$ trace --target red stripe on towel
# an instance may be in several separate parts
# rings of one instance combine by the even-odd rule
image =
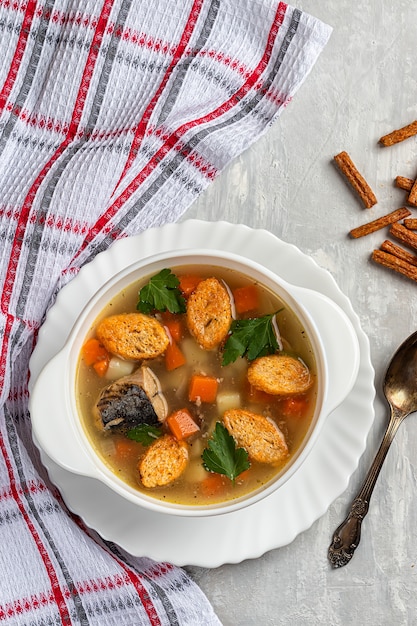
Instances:
[[[30,0],[27,4],[16,47],[10,67],[7,76],[0,94],[0,112],[4,110],[7,100],[14,85],[21,62],[24,54],[36,8],[36,0]]]
[[[6,315],[11,297],[25,231],[31,208],[39,188],[48,172],[76,135],[81,119],[94,69],[99,53],[103,37],[109,18],[114,0],[105,0],[102,10],[98,20],[87,58],[71,118],[67,135],[56,151],[42,169],[29,190],[22,207],[13,242],[6,274],[5,282],[1,298],[1,309]],[[9,338],[11,334],[6,332],[2,346],[0,358],[0,378],[5,372]],[[8,315],[8,327],[12,326]]]
[[[19,493],[18,482],[15,478],[12,465],[3,437],[2,433],[0,433],[0,451],[3,457],[6,467],[9,479],[10,486],[14,500],[29,531],[39,553],[40,558],[45,568],[46,572],[51,584],[51,590],[58,609],[63,624],[71,624],[71,620],[64,596],[59,584],[57,574],[49,557],[47,550],[40,537],[25,508]]]
[[[179,42],[169,66],[162,79],[155,93],[149,103],[136,129],[127,160],[120,178],[116,186],[117,187],[127,172],[136,156],[142,140],[145,135],[147,125],[154,109],[171,75],[173,70],[183,55],[186,47],[190,40],[202,8],[204,0],[194,0],[192,7]]]
[[[87,246],[97,235],[101,231],[105,229],[112,218],[123,205],[153,171],[170,150],[178,144],[185,133],[195,127],[212,121],[220,117],[235,107],[251,89],[265,70],[269,62],[275,41],[284,19],[287,8],[286,3],[280,2],[277,9],[268,37],[264,52],[257,66],[245,82],[229,100],[203,117],[195,119],[179,127],[175,132],[171,133],[159,150],[153,156],[144,167],[108,209],[99,219],[90,230],[82,245],[70,264],[70,268],[76,259]],[[185,150],[184,146],[179,143],[179,150]]]

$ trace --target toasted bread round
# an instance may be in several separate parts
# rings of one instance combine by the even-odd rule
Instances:
[[[187,323],[190,331],[201,347],[208,350],[212,349],[219,345],[225,338],[229,330],[232,320],[232,311],[230,298],[227,290],[223,284],[216,278],[209,278],[200,282],[188,300],[187,305]]]
[[[313,383],[313,380],[309,369],[304,362],[299,359],[290,356],[282,355],[270,355],[261,357],[255,360],[249,365],[247,375],[249,383],[256,388],[270,394],[286,396],[299,394],[307,391]]]
[[[283,434],[273,420],[253,412],[241,409],[230,409],[225,412],[223,418],[224,424],[228,431],[234,438],[239,446],[246,449],[250,458],[256,461],[263,463],[275,464],[279,463],[288,456],[288,448]]]
[[[180,442],[172,436],[167,434],[159,438],[149,447],[144,455],[139,462],[138,467],[140,478],[143,485],[148,488],[167,485],[176,480],[182,474],[186,467],[188,462],[188,450],[186,442]]]
[[[162,324],[152,317],[141,313],[128,313],[110,316],[101,321],[96,330],[97,337],[108,351],[113,354],[122,358],[130,360],[138,360],[154,358],[164,353],[169,343],[169,338]]]

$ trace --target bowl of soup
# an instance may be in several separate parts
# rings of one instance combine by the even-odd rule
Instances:
[[[260,264],[239,255],[218,250],[189,250],[165,252],[133,263],[99,287],[77,319],[64,347],[42,370],[31,393],[30,404],[35,442],[59,465],[72,473],[91,477],[137,505],[163,513],[191,516],[205,516],[230,512],[251,505],[280,488],[299,470],[318,438],[324,423],[352,389],[359,367],[359,341],[348,317],[333,301],[318,292],[290,284]]]

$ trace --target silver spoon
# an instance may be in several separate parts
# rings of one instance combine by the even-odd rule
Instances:
[[[346,565],[351,559],[360,541],[362,521],[368,512],[370,499],[381,468],[389,448],[398,429],[404,418],[417,410],[417,331],[403,342],[394,355],[387,369],[383,386],[384,394],[390,407],[391,415],[381,444],[362,486],[352,504],[346,518],[333,534],[333,538],[328,550],[328,557],[332,567],[337,568]]]

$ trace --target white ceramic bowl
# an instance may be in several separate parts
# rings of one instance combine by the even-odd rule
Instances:
[[[34,440],[52,460],[70,472],[99,480],[123,497],[139,506],[171,515],[206,516],[230,512],[253,504],[281,487],[300,467],[316,442],[326,418],[349,394],[357,377],[360,356],[357,336],[350,320],[340,307],[327,297],[315,291],[291,285],[261,265],[238,255],[215,250],[189,250],[166,252],[140,260],[115,275],[97,290],[77,319],[64,347],[44,368],[37,379],[31,393],[30,404]],[[296,455],[272,481],[256,491],[241,498],[223,503],[204,506],[180,505],[161,501],[134,489],[118,478],[98,456],[86,435],[78,414],[75,397],[75,385],[77,365],[81,348],[94,321],[106,304],[124,288],[136,281],[155,274],[167,266],[173,268],[184,265],[204,265],[230,268],[251,277],[276,293],[298,317],[309,337],[315,357],[317,367],[318,391],[315,412],[308,432]]]

